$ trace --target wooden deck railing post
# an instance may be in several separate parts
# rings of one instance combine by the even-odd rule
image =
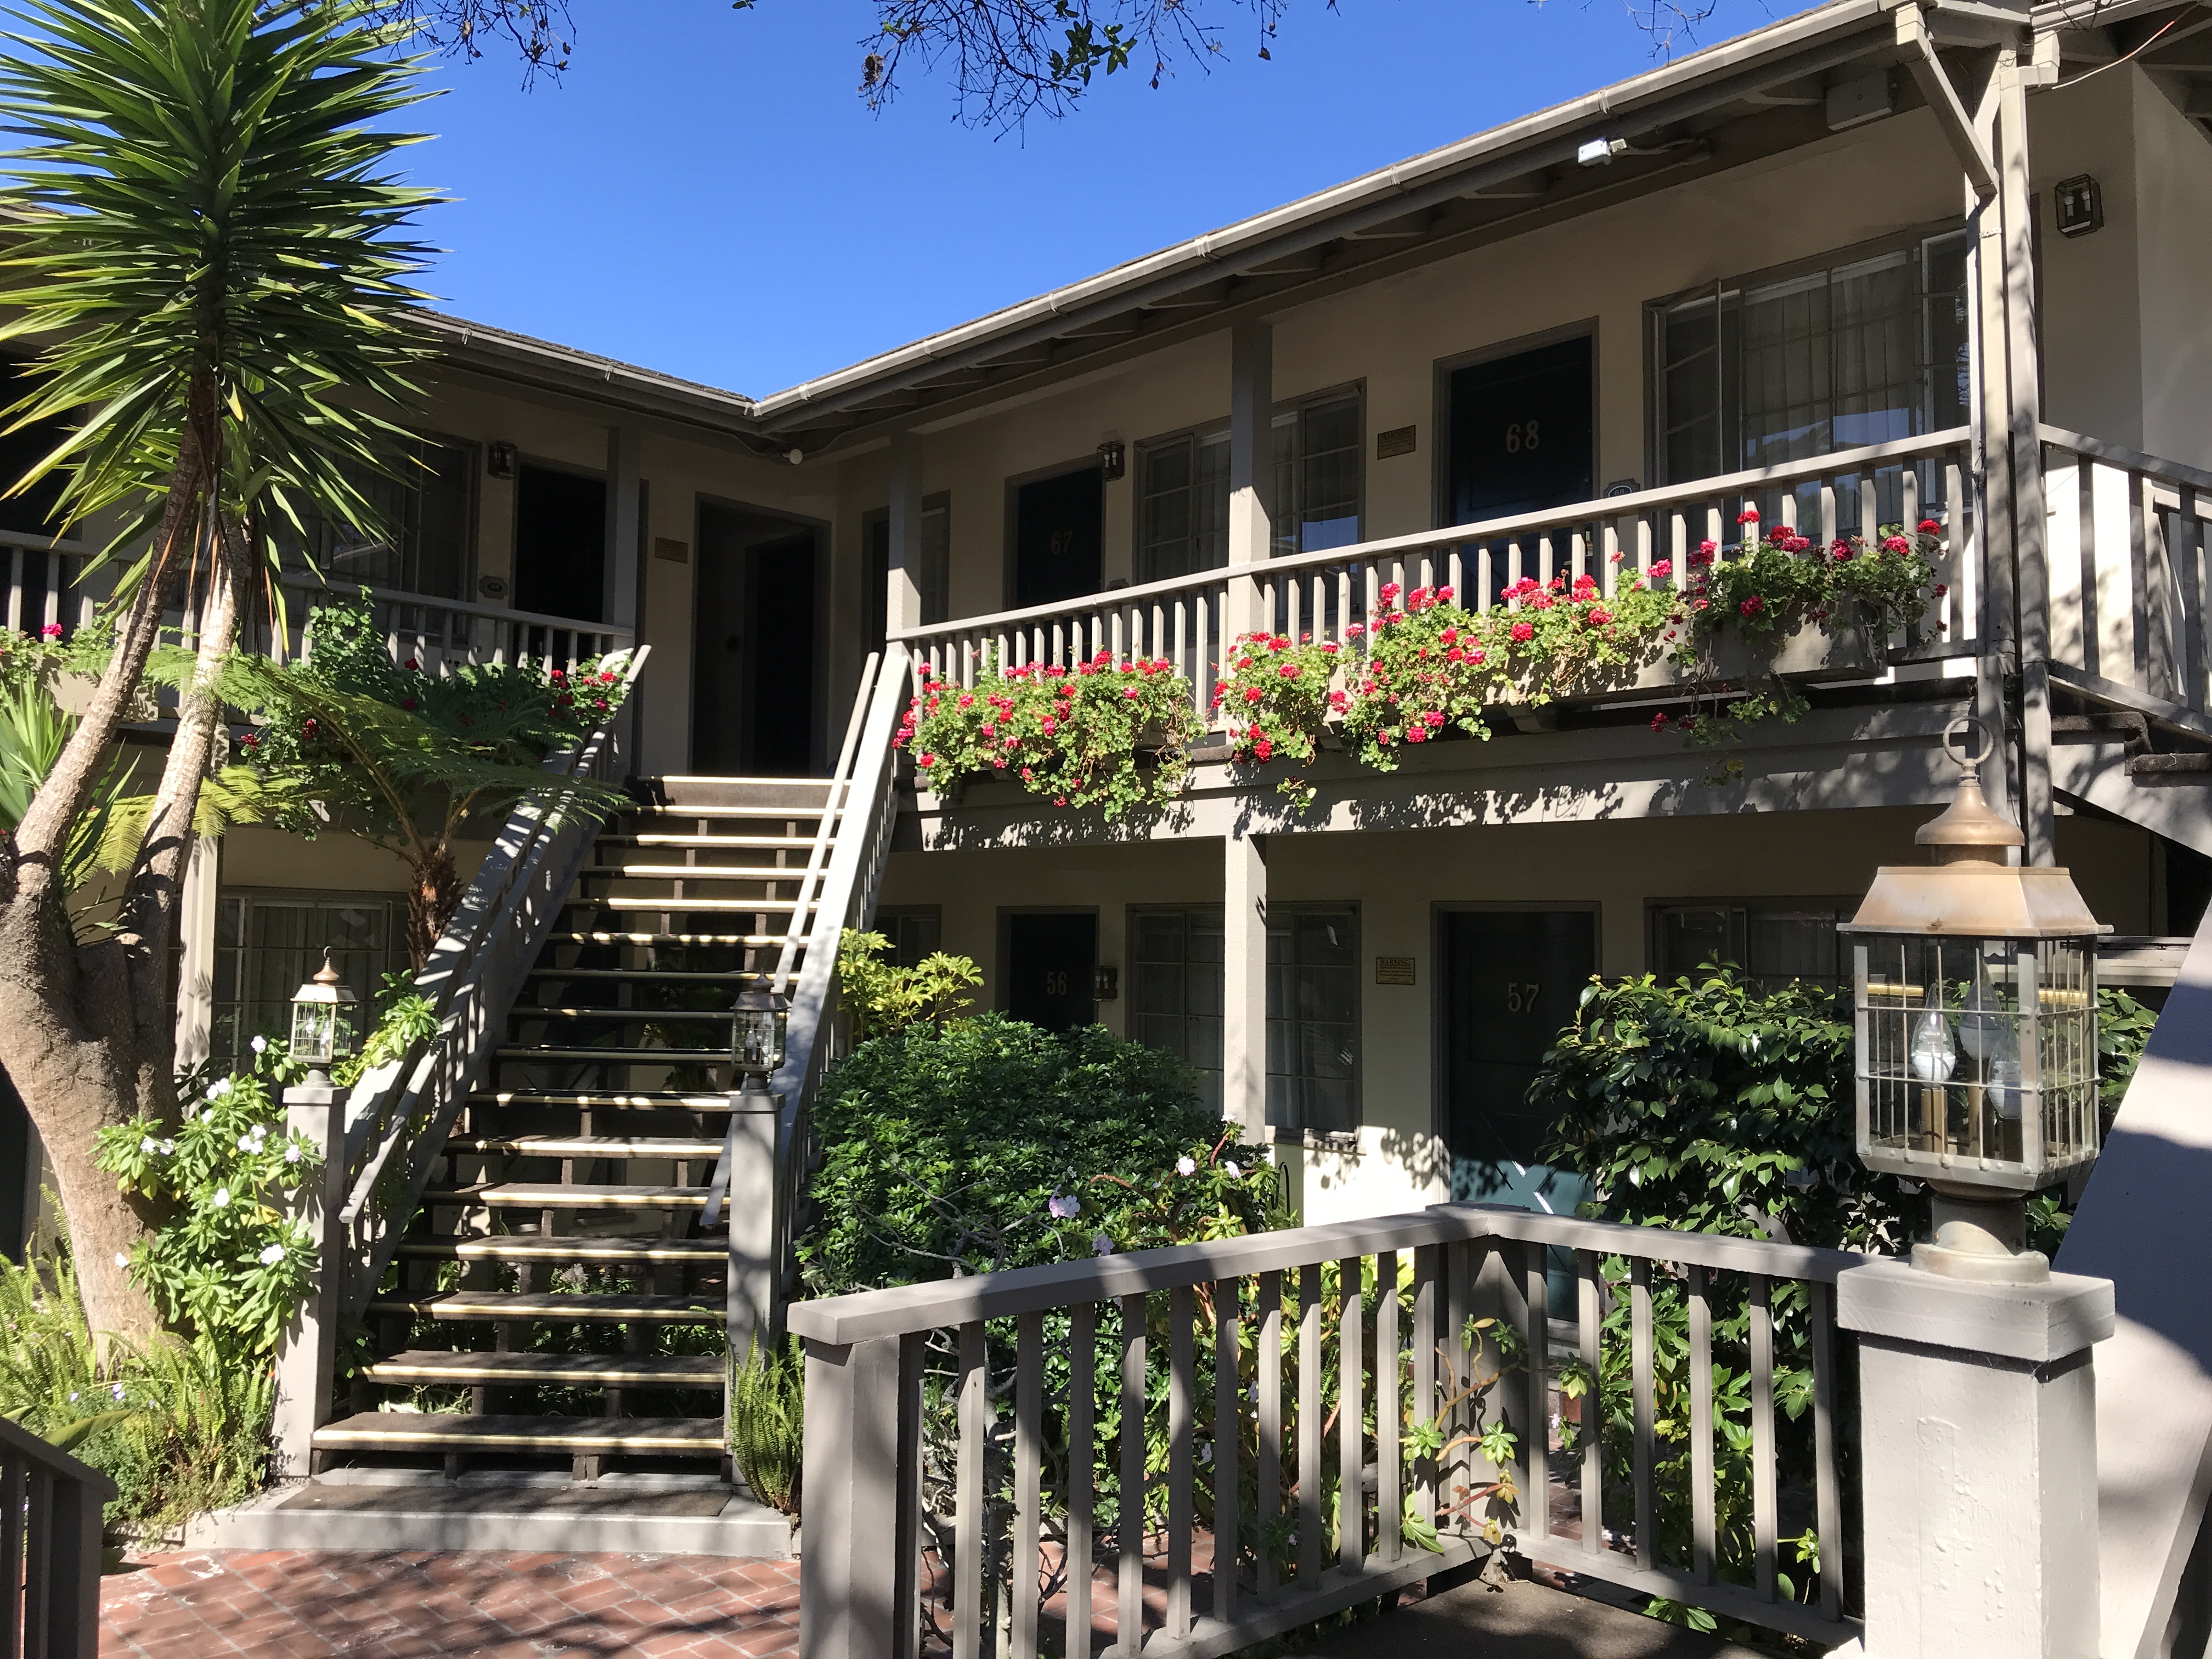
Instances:
[[[1842,1273],[1836,1280],[1838,1325],[1858,1334],[1865,1649],[1887,1659],[1976,1659],[2001,1653],[2023,1659],[2084,1659],[2100,1651],[2095,1389],[2091,1349],[2115,1327],[2112,1281],[2057,1274],[2041,1285],[1983,1285],[1942,1277],[1898,1261],[1872,1261]]]
[[[309,1292],[281,1334],[276,1358],[276,1396],[271,1434],[276,1447],[275,1474],[281,1480],[304,1480],[312,1476],[312,1437],[329,1413],[335,1370],[335,1351],[346,1275],[343,1256],[347,1230],[339,1220],[350,1176],[347,1158],[346,1109],[351,1091],[334,1084],[295,1085],[285,1090],[286,1133],[305,1137],[321,1152],[323,1167],[299,1194],[300,1217],[313,1243],[315,1260]]]
[[[806,1516],[805,1570],[800,1580],[800,1659],[898,1659],[901,1593],[901,1340],[890,1337],[839,1346],[809,1340],[805,1344],[805,1414],[802,1474]]]

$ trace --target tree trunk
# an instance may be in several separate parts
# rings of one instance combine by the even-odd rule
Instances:
[[[465,891],[450,853],[442,844],[426,853],[412,866],[409,897],[407,943],[412,969],[419,974],[459,906]]]
[[[189,545],[198,530],[212,404],[196,395],[192,409],[205,419],[188,421],[146,579],[119,623],[116,648],[89,707],[12,839],[0,840],[0,1061],[23,1099],[53,1166],[89,1322],[95,1333],[142,1340],[161,1328],[158,1313],[119,1265],[148,1231],[149,1218],[94,1162],[98,1130],[146,1114],[165,1127],[174,1124],[172,938],[175,928],[175,869],[162,882],[162,859],[146,860],[126,890],[118,929],[86,946],[75,940],[58,877],[60,853],[101,771],[154,645],[179,548]],[[167,769],[204,771],[214,728],[212,718],[181,720]],[[230,587],[230,626],[234,629],[236,586],[217,576],[213,585]],[[155,824],[176,823],[173,809],[155,813]],[[187,830],[198,782],[182,805]]]

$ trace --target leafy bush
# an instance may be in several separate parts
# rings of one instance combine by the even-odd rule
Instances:
[[[1238,1233],[1279,1224],[1282,1206],[1274,1170],[1198,1104],[1194,1077],[1180,1060],[1092,1026],[1056,1035],[994,1012],[941,1025],[915,1024],[861,1043],[837,1064],[814,1110],[824,1157],[810,1190],[820,1215],[799,1249],[808,1283],[815,1295],[989,1271]]]
[[[781,1354],[755,1343],[742,1363],[732,1366],[731,1379],[730,1434],[732,1459],[756,1499],[795,1519],[799,1514],[803,1462],[805,1392],[803,1350],[794,1337]]]
[[[909,968],[882,960],[891,943],[884,934],[847,928],[842,933],[837,961],[841,1009],[848,1019],[852,1038],[856,1042],[895,1031],[918,1021],[942,1022],[973,1004],[968,990],[982,983],[982,974],[971,958],[938,951]]]

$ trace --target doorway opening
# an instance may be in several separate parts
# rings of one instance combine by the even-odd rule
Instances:
[[[1012,607],[1018,609],[1097,593],[1103,586],[1103,483],[1096,462],[1018,484],[1013,488]]]
[[[1096,911],[1006,912],[1003,916],[1001,960],[1005,975],[1004,1004],[1010,1017],[1057,1032],[1097,1023],[1096,981],[1097,921]]]
[[[815,775],[820,761],[817,587],[822,560],[819,527],[804,521],[704,501],[699,506],[697,590],[695,614],[692,767],[699,774],[773,777]]]
[[[605,621],[607,485],[602,477],[557,467],[525,462],[518,471],[515,497],[515,605],[522,611],[590,622]]]
[[[1470,523],[1543,510],[1595,497],[1594,340],[1584,335],[1451,368],[1443,390],[1447,471],[1443,506],[1447,523]],[[1505,583],[1504,561],[1495,561],[1494,588]]]

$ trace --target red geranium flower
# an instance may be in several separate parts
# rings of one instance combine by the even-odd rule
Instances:
[[[1932,535],[1941,535],[1942,526],[1937,521],[1930,518],[1924,519],[1918,523],[1917,529],[1922,533]]]
[[[1516,642],[1525,642],[1533,639],[1534,630],[1532,624],[1526,623],[1520,623],[1513,625],[1510,630],[1510,636]]]
[[[1764,602],[1760,596],[1754,594],[1745,599],[1739,605],[1739,613],[1747,617],[1757,616],[1764,611]]]

